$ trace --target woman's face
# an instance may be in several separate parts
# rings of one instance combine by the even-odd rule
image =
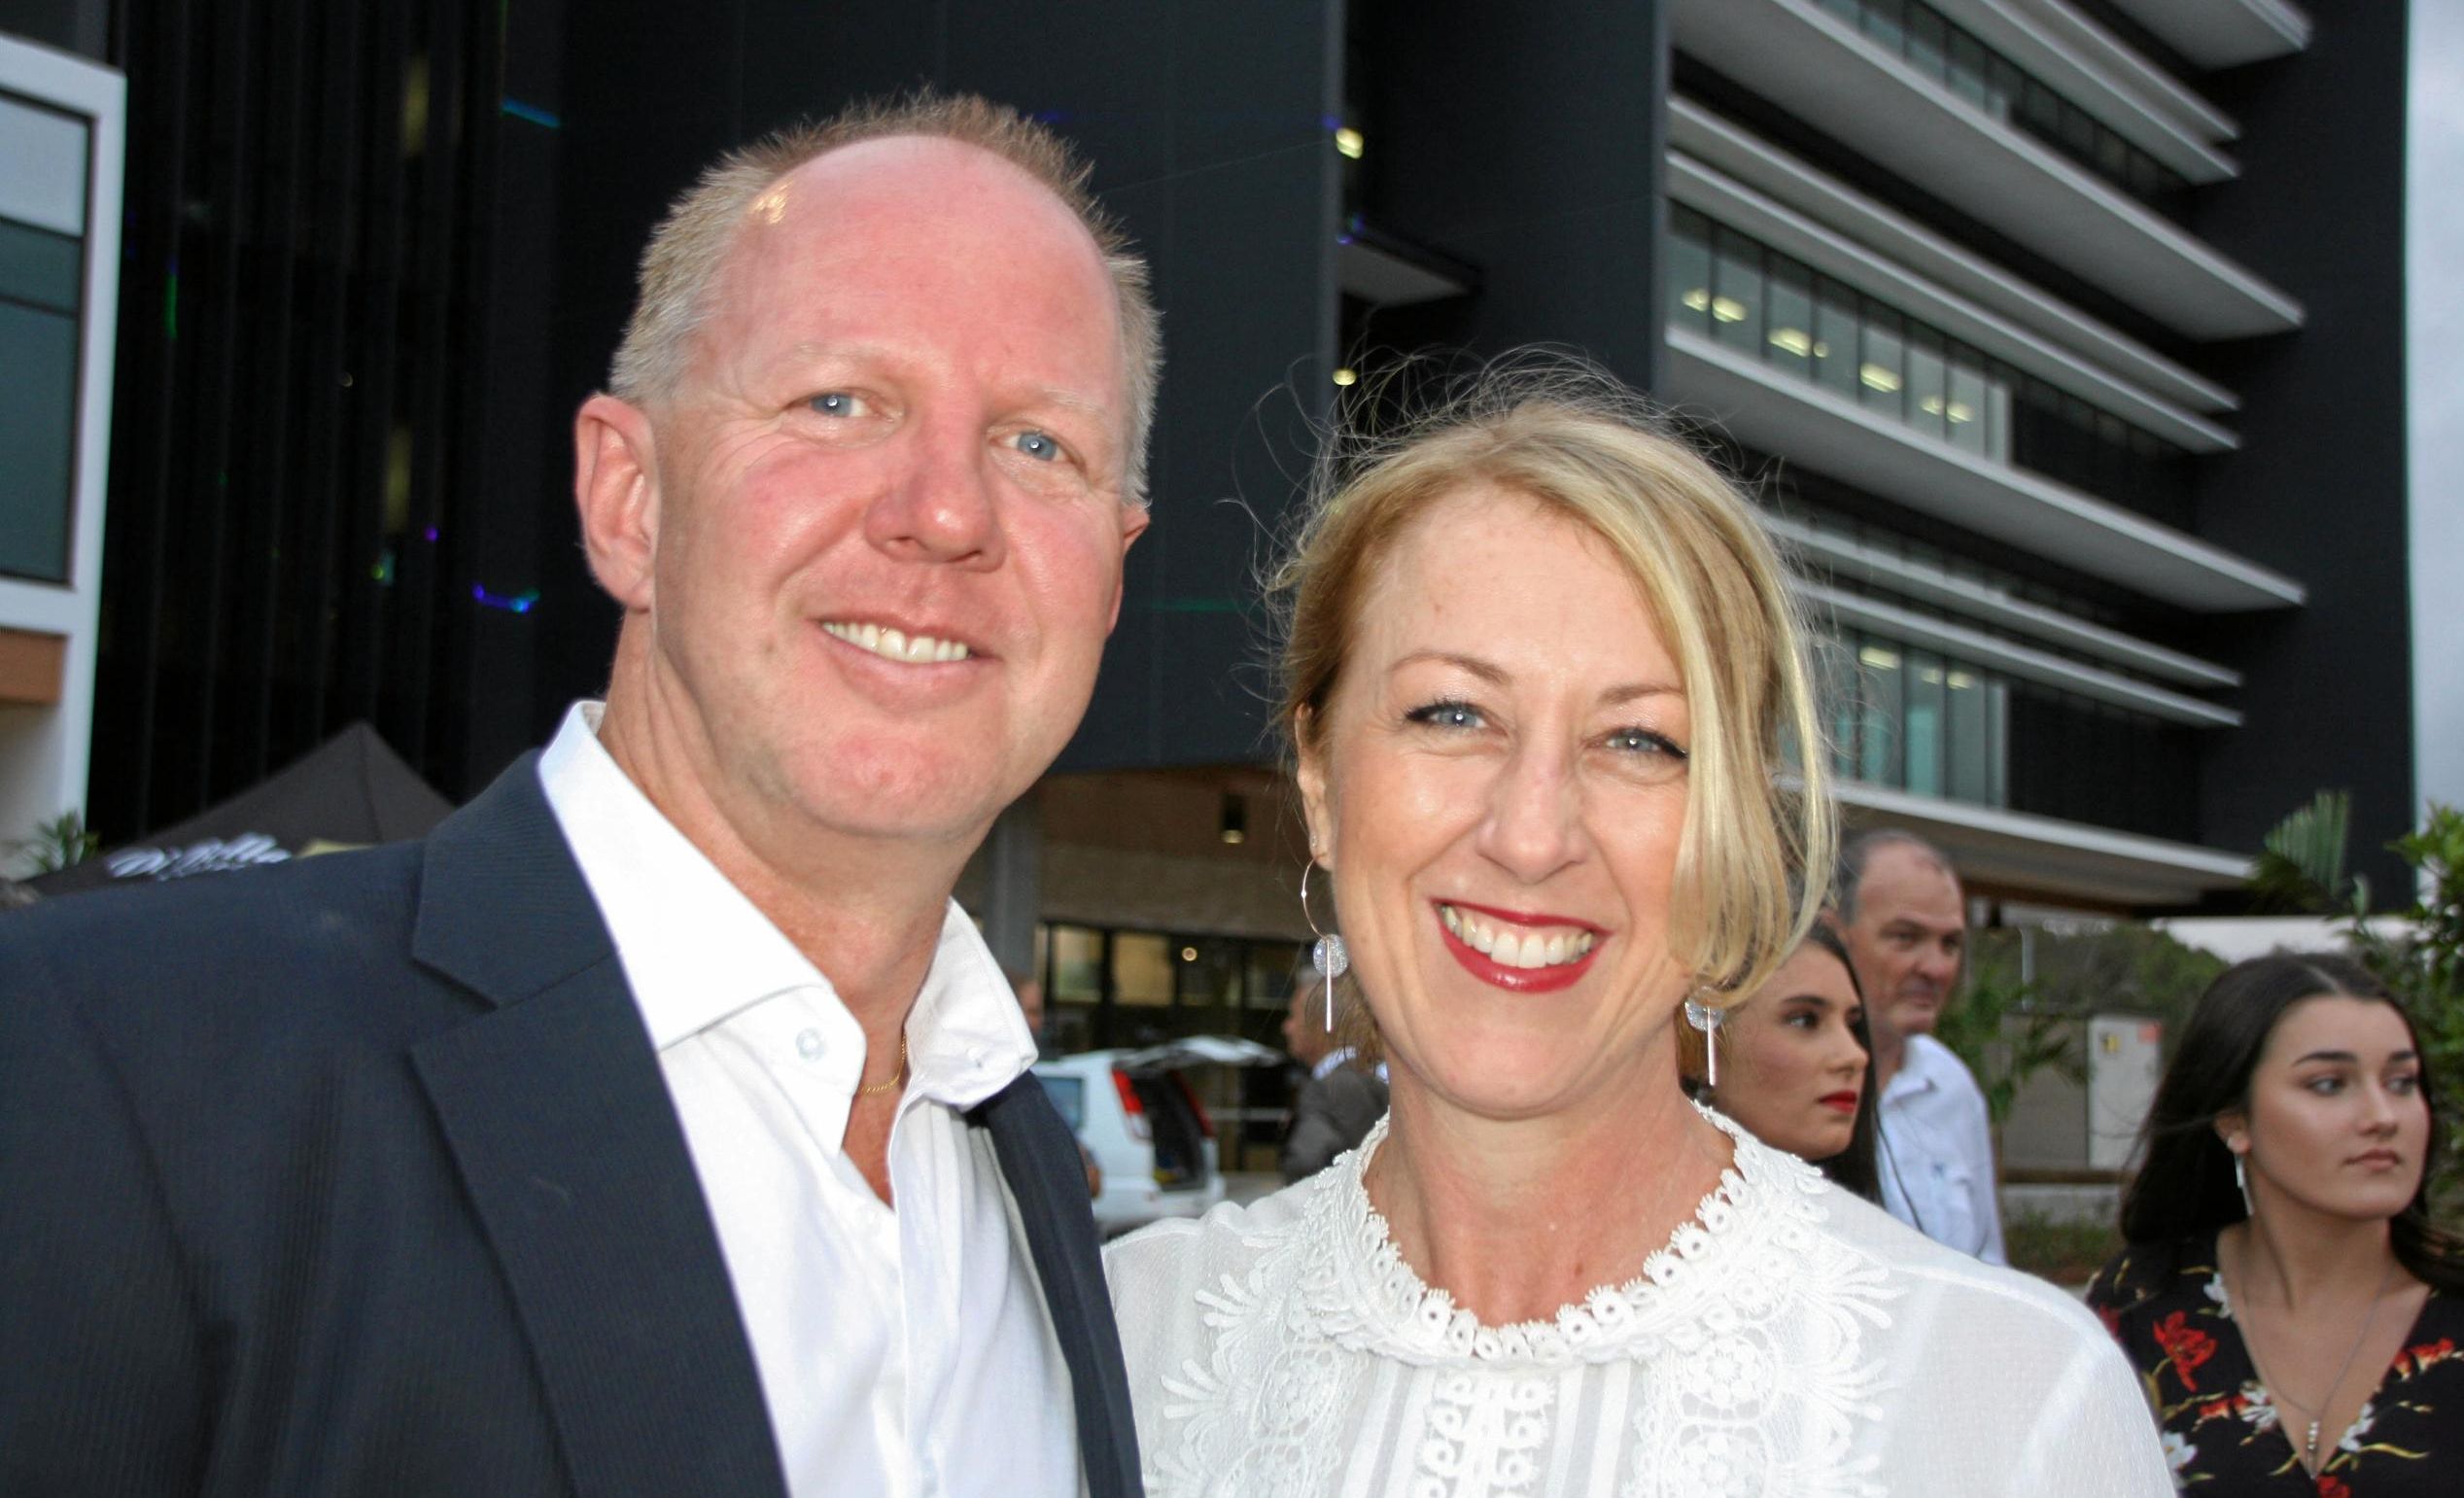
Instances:
[[[1455,1107],[1495,1118],[1543,1117],[1630,1090],[1646,1054],[1662,1048],[1687,977],[1669,957],[1667,923],[1675,862],[1685,815],[1690,720],[1679,672],[1632,576],[1595,534],[1516,493],[1475,485],[1435,503],[1395,540],[1364,594],[1345,667],[1299,765],[1312,845],[1331,873],[1341,928],[1401,1089],[1424,1086]]]
[[[2420,1187],[2430,1128],[2427,1103],[2419,1090],[2420,1062],[2405,1021],[2391,1003],[2324,994],[2286,1009],[2270,1035],[2251,1076],[2246,1112],[2220,1120],[2229,1148],[2238,1133],[2247,1146],[2245,1161],[2251,1193],[2261,1214],[2283,1203],[2344,1219],[2387,1218],[2403,1210]]]
[[[1826,1159],[1847,1149],[1867,1073],[1867,1056],[1852,1028],[1861,1008],[1845,963],[1828,951],[1810,942],[1801,945],[1753,997],[1730,1010],[1718,1028],[1720,1076],[1714,1100],[1718,1108],[1765,1142],[1809,1160]]]

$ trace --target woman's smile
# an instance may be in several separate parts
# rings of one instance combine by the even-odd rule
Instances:
[[[1571,986],[1589,970],[1607,933],[1591,923],[1545,915],[1519,914],[1483,906],[1434,901],[1445,949],[1465,970],[1483,982],[1513,992],[1534,993],[1553,992]]]

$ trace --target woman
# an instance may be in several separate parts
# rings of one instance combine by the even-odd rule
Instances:
[[[1782,744],[1822,745],[1786,578],[1750,505],[1692,450],[1654,428],[1606,380],[1504,376],[1358,461],[1315,508],[1280,579],[1290,601],[1283,701],[1312,849],[1391,1078],[1388,1121],[1327,1171],[1256,1203],[1125,1238],[1108,1255],[1151,1494],[2153,1494],[2169,1490],[2152,1429],[2122,1359],[2083,1309],[2055,1291],[1934,1247],[1804,1166],[1689,1103],[1677,1085],[1672,1024],[1688,997],[1708,1012],[1760,986],[1812,922],[1822,890],[1788,895],[1792,870],[1826,867],[1831,844],[1820,753],[1783,765]]]
[[[1721,1075],[1716,1087],[1707,1077],[1708,1048],[1702,1034],[1688,1027],[1678,1028],[1681,1071],[1689,1094],[1718,1110],[1763,1142],[1811,1162],[1834,1183],[1870,1201],[1879,1201],[1871,1057],[1860,988],[1843,942],[1828,925],[1818,923],[1753,996],[1729,1008],[1718,1025]]]
[[[2227,1497],[2281,1493],[2385,1498],[2464,1490],[2464,1254],[2428,1221],[2424,1185],[2438,1134],[2428,1073],[2410,1019],[2367,970],[2340,956],[2276,954],[2231,967],[2201,997],[2161,1084],[2142,1136],[2142,1164],[2122,1203],[2125,1249],[2097,1278],[2089,1297],[2142,1372],[2179,1484]]]

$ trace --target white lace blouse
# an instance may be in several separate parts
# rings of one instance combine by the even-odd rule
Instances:
[[[1199,1220],[1157,1224],[1107,1250],[1149,1494],[1473,1498],[1482,1495],[1899,1495],[2157,1498],[2174,1491],[2152,1419],[2122,1353],[2086,1309],[2052,1286],[1942,1248],[1713,1114],[1736,1141],[1733,1168],[1631,1283],[1600,1288],[1550,1320],[1491,1329],[1415,1277],[1363,1191],[1361,1173],[1385,1127],[1323,1173],[1247,1207],[1223,1206]]]

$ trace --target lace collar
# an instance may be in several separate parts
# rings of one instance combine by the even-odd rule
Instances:
[[[1734,1140],[1734,1159],[1689,1219],[1623,1284],[1598,1286],[1549,1318],[1489,1328],[1443,1290],[1427,1286],[1404,1260],[1381,1214],[1371,1203],[1363,1184],[1364,1168],[1387,1134],[1382,1117],[1362,1144],[1322,1172],[1297,1225],[1318,1250],[1301,1288],[1320,1326],[1340,1344],[1424,1366],[1464,1361],[1560,1367],[1635,1356],[1700,1323],[1707,1308],[1725,1301],[1758,1302],[1781,1293],[1791,1261],[1802,1255],[1812,1229],[1827,1215],[1819,1199],[1832,1188],[1814,1167],[1763,1144],[1719,1113],[1697,1105],[1703,1116]]]

